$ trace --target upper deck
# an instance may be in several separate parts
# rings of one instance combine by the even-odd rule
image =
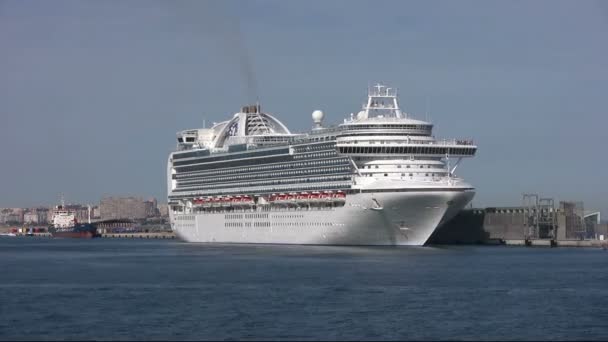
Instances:
[[[231,154],[270,148],[327,141],[335,141],[339,152],[349,154],[382,154],[395,153],[433,156],[442,155],[473,156],[478,147],[469,139],[436,140],[432,133],[433,123],[412,118],[400,108],[396,89],[379,84],[368,88],[368,98],[357,115],[352,114],[337,126],[325,127],[321,124],[325,115],[320,111],[313,112],[314,129],[303,133],[293,133],[273,115],[262,112],[259,104],[242,107],[240,112],[234,114],[232,119],[215,124],[210,128],[187,130],[177,133],[178,146],[177,151],[172,154],[173,159],[205,158],[226,156]],[[384,149],[377,145],[383,145]]]

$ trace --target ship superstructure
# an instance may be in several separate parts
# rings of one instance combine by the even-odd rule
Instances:
[[[52,225],[48,228],[53,237],[89,238],[98,237],[96,227],[90,223],[90,206],[89,209],[89,223],[78,223],[75,216],[75,213],[69,210],[62,197],[60,205],[55,206],[52,218]]]
[[[478,148],[469,140],[436,140],[432,134],[433,124],[414,119],[400,109],[396,90],[379,84],[368,89],[368,98],[361,111],[333,127],[323,127],[324,114],[317,110],[312,113],[314,128],[308,133],[294,134],[273,115],[262,112],[260,105],[245,106],[229,120],[216,124],[212,128],[182,131],[177,134],[177,151],[170,154],[168,162],[168,195],[172,228],[183,240],[195,242],[318,244],[379,245],[423,245],[438,225],[452,217],[474,197],[473,187],[454,175],[454,171],[463,158],[473,156]]]

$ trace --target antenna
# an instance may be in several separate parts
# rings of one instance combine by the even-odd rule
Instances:
[[[203,128],[206,128],[206,121],[207,120],[203,119]]]
[[[429,122],[429,118],[430,104],[429,97],[427,94],[426,99],[426,109],[425,111],[426,121]]]

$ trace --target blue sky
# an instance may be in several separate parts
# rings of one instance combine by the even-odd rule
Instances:
[[[535,192],[561,200],[581,200],[587,208],[608,212],[606,141],[608,70],[608,2],[594,1],[137,1],[0,1],[0,143],[3,148],[0,175],[0,207],[54,204],[62,191],[69,201],[95,203],[103,195],[143,195],[166,199],[166,158],[175,145],[175,132],[228,118],[242,105],[259,98],[264,109],[280,118],[293,131],[305,131],[311,126],[310,112],[322,108],[328,122],[338,123],[351,112],[358,112],[369,82],[382,81],[399,88],[401,104],[412,116],[424,119],[428,97],[436,136],[473,138],[479,146],[478,156],[462,163],[457,172],[478,188],[474,206],[519,205],[522,192]]]

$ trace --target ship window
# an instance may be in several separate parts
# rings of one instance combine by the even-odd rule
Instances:
[[[386,173],[383,175],[386,177],[389,175]]]
[[[377,169],[380,167],[377,165],[374,167]]]
[[[408,174],[410,175],[408,176],[413,177],[413,174],[411,173]]]
[[[401,168],[402,168],[402,165],[399,165],[396,167]]]

